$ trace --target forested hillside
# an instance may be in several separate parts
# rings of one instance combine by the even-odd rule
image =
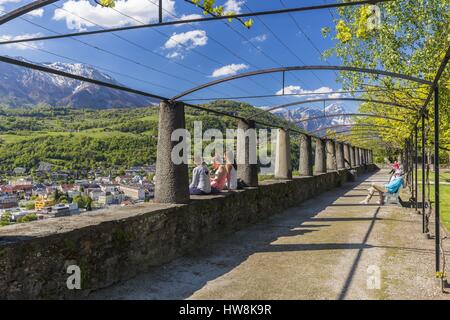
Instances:
[[[158,107],[95,110],[91,109],[78,109],[67,107],[52,107],[41,105],[33,108],[14,108],[0,107],[0,170],[4,171],[19,167],[34,169],[43,161],[56,165],[55,168],[73,170],[88,170],[98,168],[123,168],[136,165],[153,164],[156,159],[156,151],[158,128]],[[190,108],[186,108],[187,129],[193,129],[193,121],[202,121],[203,129],[214,128],[222,130],[229,128],[236,128],[236,120],[229,117],[219,116]],[[238,115],[247,116],[259,111],[247,104],[228,101],[218,101],[204,106],[213,109],[224,111]],[[268,123],[285,123],[283,120],[271,114],[257,118]]]

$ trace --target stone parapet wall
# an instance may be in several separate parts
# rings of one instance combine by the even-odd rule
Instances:
[[[259,187],[211,196],[194,196],[189,204],[171,205],[147,203],[131,207],[122,207],[75,216],[51,219],[23,224],[19,224],[0,228],[0,299],[7,299],[56,299],[81,298],[92,291],[132,277],[151,268],[168,262],[173,259],[196,249],[229,233],[240,229],[302,202],[316,195],[336,187],[354,178],[352,172],[362,173],[377,170],[374,164],[352,170],[346,169],[317,175],[313,177],[296,177],[292,180],[275,180],[262,182]],[[67,269],[68,265],[78,265],[81,271],[81,290],[69,290],[65,284],[68,277]]]

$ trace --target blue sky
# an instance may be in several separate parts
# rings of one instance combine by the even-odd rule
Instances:
[[[120,36],[139,45],[134,45],[111,34],[91,35],[77,39],[113,53],[109,54],[72,39],[49,40],[31,44],[34,48],[18,45],[0,46],[1,55],[20,56],[35,62],[74,62],[47,52],[74,59],[94,66],[111,75],[124,85],[169,97],[189,88],[231,74],[260,69],[283,66],[326,64],[320,57],[316,49],[322,51],[333,45],[332,40],[322,38],[321,27],[333,27],[332,15],[337,13],[326,9],[318,11],[266,16],[254,19],[254,25],[249,31],[237,22],[214,21],[194,24],[119,32]],[[156,0],[118,0],[115,10],[100,8],[92,1],[61,1],[3,25],[0,35],[1,40],[36,35],[52,35],[51,30],[61,33],[154,22],[157,18]],[[282,89],[281,74],[271,74],[238,80],[198,92],[185,99],[275,94]],[[341,87],[335,80],[335,74],[329,71],[301,72],[286,73],[285,93],[310,93],[337,90]],[[279,0],[218,0],[218,4],[224,4],[226,9],[236,12],[258,11],[291,7],[334,2],[330,0]],[[177,17],[202,15],[201,10],[181,0],[164,0],[164,19],[171,20]],[[258,106],[271,106],[299,100],[299,97],[277,97],[260,99],[240,99]],[[0,10],[9,11],[32,1],[0,0]],[[356,105],[345,103],[346,109],[352,110]],[[340,64],[334,58],[327,60],[331,64]],[[127,61],[117,56],[118,54],[134,61]]]

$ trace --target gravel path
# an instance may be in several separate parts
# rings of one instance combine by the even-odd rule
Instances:
[[[450,299],[450,294],[442,294],[434,276],[434,241],[426,239],[421,235],[421,217],[411,209],[392,206],[364,205],[358,204],[364,197],[371,182],[385,183],[388,173],[383,170],[375,174],[321,195],[258,224],[235,233],[220,241],[212,244],[196,253],[176,260],[133,279],[93,293],[89,298],[96,299]]]

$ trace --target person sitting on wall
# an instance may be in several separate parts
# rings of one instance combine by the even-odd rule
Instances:
[[[196,155],[194,158],[194,162],[196,166],[193,170],[193,176],[191,184],[189,186],[189,190],[191,195],[196,195],[211,194],[211,188],[209,180],[209,169],[203,161],[201,156]]]
[[[394,178],[395,174],[400,168],[400,163],[397,161],[395,161],[392,166],[391,171],[390,169],[389,176],[390,174],[389,182]]]
[[[227,175],[227,183],[226,183],[228,190],[234,190],[238,189],[237,169],[237,165],[235,160],[234,157],[233,151],[229,150],[225,153],[225,162],[226,160],[225,168]]]
[[[384,187],[374,183],[373,182],[371,186],[368,190],[369,193],[365,200],[364,200],[359,203],[364,204],[368,204],[372,197],[376,191],[379,192],[380,199],[378,203],[381,205],[385,204],[384,203],[384,194],[385,192],[392,193],[396,193],[402,186],[404,187],[403,171],[399,168],[395,173],[392,179],[389,183],[384,185]]]
[[[211,178],[211,193],[218,193],[223,190],[227,181],[227,171],[224,164],[223,165],[223,160],[221,156],[217,155],[213,158],[212,162],[212,166],[215,171],[215,174],[213,178]]]

